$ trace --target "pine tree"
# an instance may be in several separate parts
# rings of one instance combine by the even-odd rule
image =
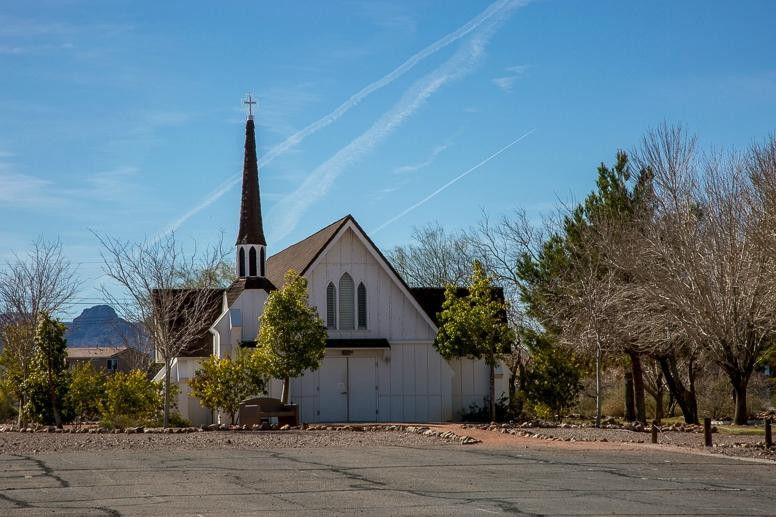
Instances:
[[[53,423],[61,429],[63,421],[69,419],[69,409],[65,404],[69,381],[66,360],[67,355],[65,334],[65,325],[50,317],[47,313],[43,313],[36,330],[34,341],[36,351],[32,361],[30,374],[25,384],[28,401],[25,407],[25,411],[31,420],[41,423],[48,424]]]

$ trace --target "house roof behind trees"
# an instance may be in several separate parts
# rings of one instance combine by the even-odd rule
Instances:
[[[75,348],[67,347],[67,359],[85,359],[106,358],[110,358],[120,354],[129,349],[126,347],[77,347]]]

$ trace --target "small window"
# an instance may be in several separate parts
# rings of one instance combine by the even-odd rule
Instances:
[[[239,258],[238,262],[239,272],[239,277],[244,277],[245,275],[245,253],[244,248],[241,247],[239,250]]]
[[[347,330],[352,330],[355,328],[354,305],[354,283],[352,278],[348,273],[344,273],[339,282],[339,307],[340,329]]]
[[[115,358],[111,358],[107,359],[107,370],[112,373],[115,373],[117,370],[117,359]]]
[[[332,329],[336,329],[336,289],[333,283],[330,282],[327,287],[327,291],[326,295],[327,301],[327,328]]]
[[[265,248],[262,246],[260,249],[260,275],[261,277],[265,277]]]
[[[367,299],[366,288],[363,283],[359,283],[357,291],[358,299],[358,329],[367,329]]]
[[[253,277],[257,276],[257,265],[256,260],[257,260],[255,247],[251,247],[249,251],[249,276]]]

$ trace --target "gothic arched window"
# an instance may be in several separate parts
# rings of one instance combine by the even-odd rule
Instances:
[[[363,283],[359,283],[357,291],[358,305],[358,329],[367,329],[367,297],[366,288]]]
[[[327,313],[327,328],[332,329],[336,329],[336,289],[333,283],[331,281],[327,287],[326,293]]]
[[[257,276],[256,251],[255,247],[251,247],[249,251],[249,276],[253,277]]]
[[[352,278],[348,273],[344,273],[340,279],[339,284],[339,314],[340,324],[339,328],[345,330],[353,330],[355,327],[354,308],[354,283]]]
[[[244,277],[245,275],[245,253],[244,248],[241,247],[239,250],[238,267],[238,272],[239,270],[238,276],[240,277]]]
[[[260,275],[261,277],[265,277],[265,248],[262,246],[260,249]]]

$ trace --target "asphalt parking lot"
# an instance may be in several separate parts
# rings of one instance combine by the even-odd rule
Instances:
[[[0,515],[74,514],[79,515],[107,515],[312,514],[366,513],[371,515],[528,514],[598,515],[603,514],[712,514],[759,515],[776,513],[776,464],[658,450],[587,450],[526,446],[498,448],[456,445],[409,447],[350,447],[165,451],[89,451],[0,456]]]

